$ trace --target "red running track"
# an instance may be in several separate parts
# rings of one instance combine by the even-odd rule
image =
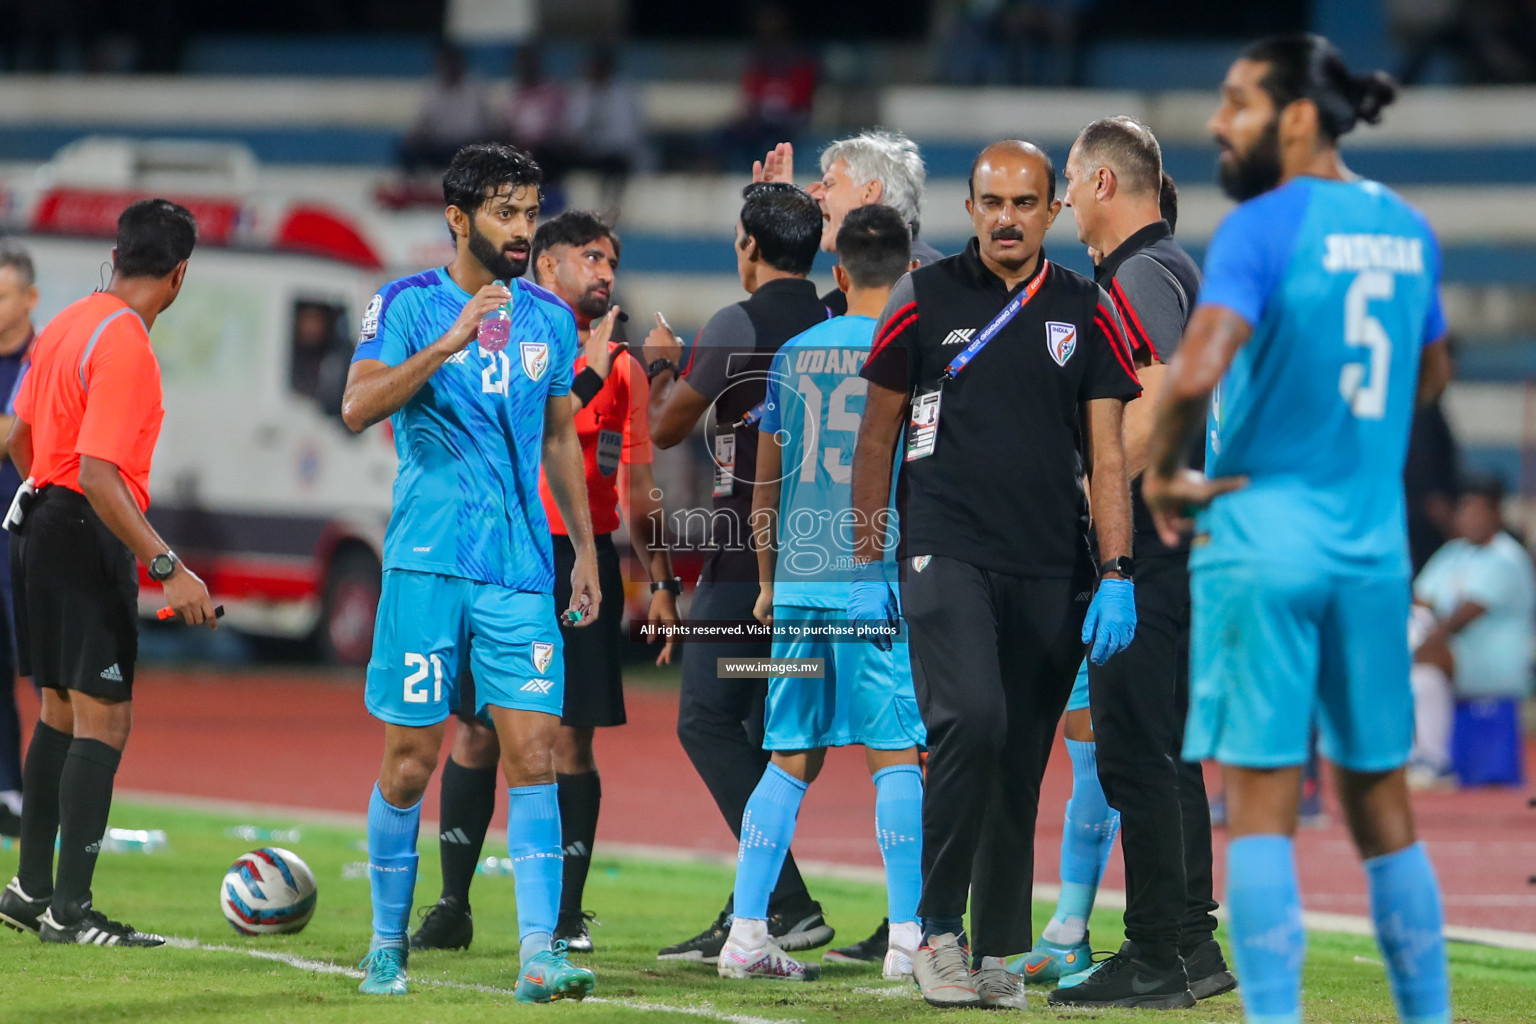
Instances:
[[[305,671],[172,672],[142,671],[136,684],[135,729],[117,780],[121,789],[363,814],[378,768],[383,727],[363,710],[361,681],[354,676]],[[731,853],[735,843],[675,737],[676,693],[634,688],[628,695],[629,726],[599,731],[597,751],[605,798],[598,839]],[[1445,891],[1447,919],[1452,924],[1536,933],[1536,887],[1526,883],[1536,871],[1536,813],[1521,790],[1482,790],[1416,796],[1417,817]],[[804,801],[794,848],[801,858],[879,867],[873,832],[873,794],[860,750],[832,751],[825,770]],[[1365,915],[1368,910],[1363,878],[1335,805],[1329,803],[1330,824],[1297,837],[1305,903],[1309,910]],[[1053,756],[1043,791],[1036,863],[1037,881],[1056,882],[1063,808],[1070,789],[1070,766],[1063,749]],[[29,688],[21,687],[24,721],[35,720],[36,702]],[[1105,885],[1123,887],[1123,871],[1116,855]],[[1220,892],[1225,836],[1217,830],[1216,865]],[[436,784],[426,798],[425,817],[437,818]],[[1528,777],[1536,779],[1536,747],[1528,747]]]

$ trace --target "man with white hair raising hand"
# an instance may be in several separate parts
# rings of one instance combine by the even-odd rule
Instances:
[[[945,255],[919,238],[920,205],[927,173],[917,144],[900,132],[878,129],[862,133],[831,143],[820,155],[821,179],[804,187],[819,204],[823,217],[822,252],[834,253],[837,234],[848,211],[874,202],[890,206],[901,215],[911,231],[913,268],[941,259]],[[752,168],[754,181],[793,181],[793,143],[780,143]],[[846,295],[835,288],[821,298],[835,316],[846,313]]]

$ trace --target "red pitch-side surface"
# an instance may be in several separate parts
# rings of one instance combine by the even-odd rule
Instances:
[[[117,779],[118,788],[363,814],[381,757],[382,725],[365,712],[358,677],[311,672],[151,672],[136,681],[135,729]],[[676,694],[634,689],[627,696],[629,725],[599,732],[596,754],[603,774],[604,801],[598,839],[733,853],[735,842],[675,738]],[[1439,872],[1449,923],[1536,933],[1536,889],[1526,879],[1536,873],[1536,814],[1523,791],[1487,790],[1416,796],[1419,827]],[[800,858],[873,866],[881,864],[873,833],[873,791],[859,750],[834,751],[802,808],[794,849]],[[1368,910],[1364,881],[1335,803],[1329,801],[1330,825],[1300,832],[1297,851],[1307,909],[1364,915]],[[1036,880],[1056,882],[1063,806],[1070,790],[1070,766],[1063,749],[1054,754],[1043,791],[1036,858]],[[20,687],[25,722],[35,721],[36,701],[29,688]],[[1225,834],[1216,830],[1218,892],[1222,892]],[[1124,887],[1119,855],[1113,858],[1105,885]],[[437,818],[436,782],[426,796],[425,817]],[[1536,746],[1528,747],[1528,777],[1536,778]]]

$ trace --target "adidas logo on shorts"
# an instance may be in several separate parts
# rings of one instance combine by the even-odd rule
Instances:
[[[123,677],[119,665],[115,663],[100,673],[100,678],[110,681],[117,682],[123,682]]]
[[[530,692],[548,695],[553,685],[554,681],[549,679],[531,679],[520,688],[520,692]]]

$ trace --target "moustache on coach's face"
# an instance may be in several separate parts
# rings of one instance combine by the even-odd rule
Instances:
[[[991,239],[995,241],[1000,240],[1011,240],[1020,241],[1024,240],[1024,236],[1022,232],[1019,228],[1010,226],[994,229],[990,234]]]

